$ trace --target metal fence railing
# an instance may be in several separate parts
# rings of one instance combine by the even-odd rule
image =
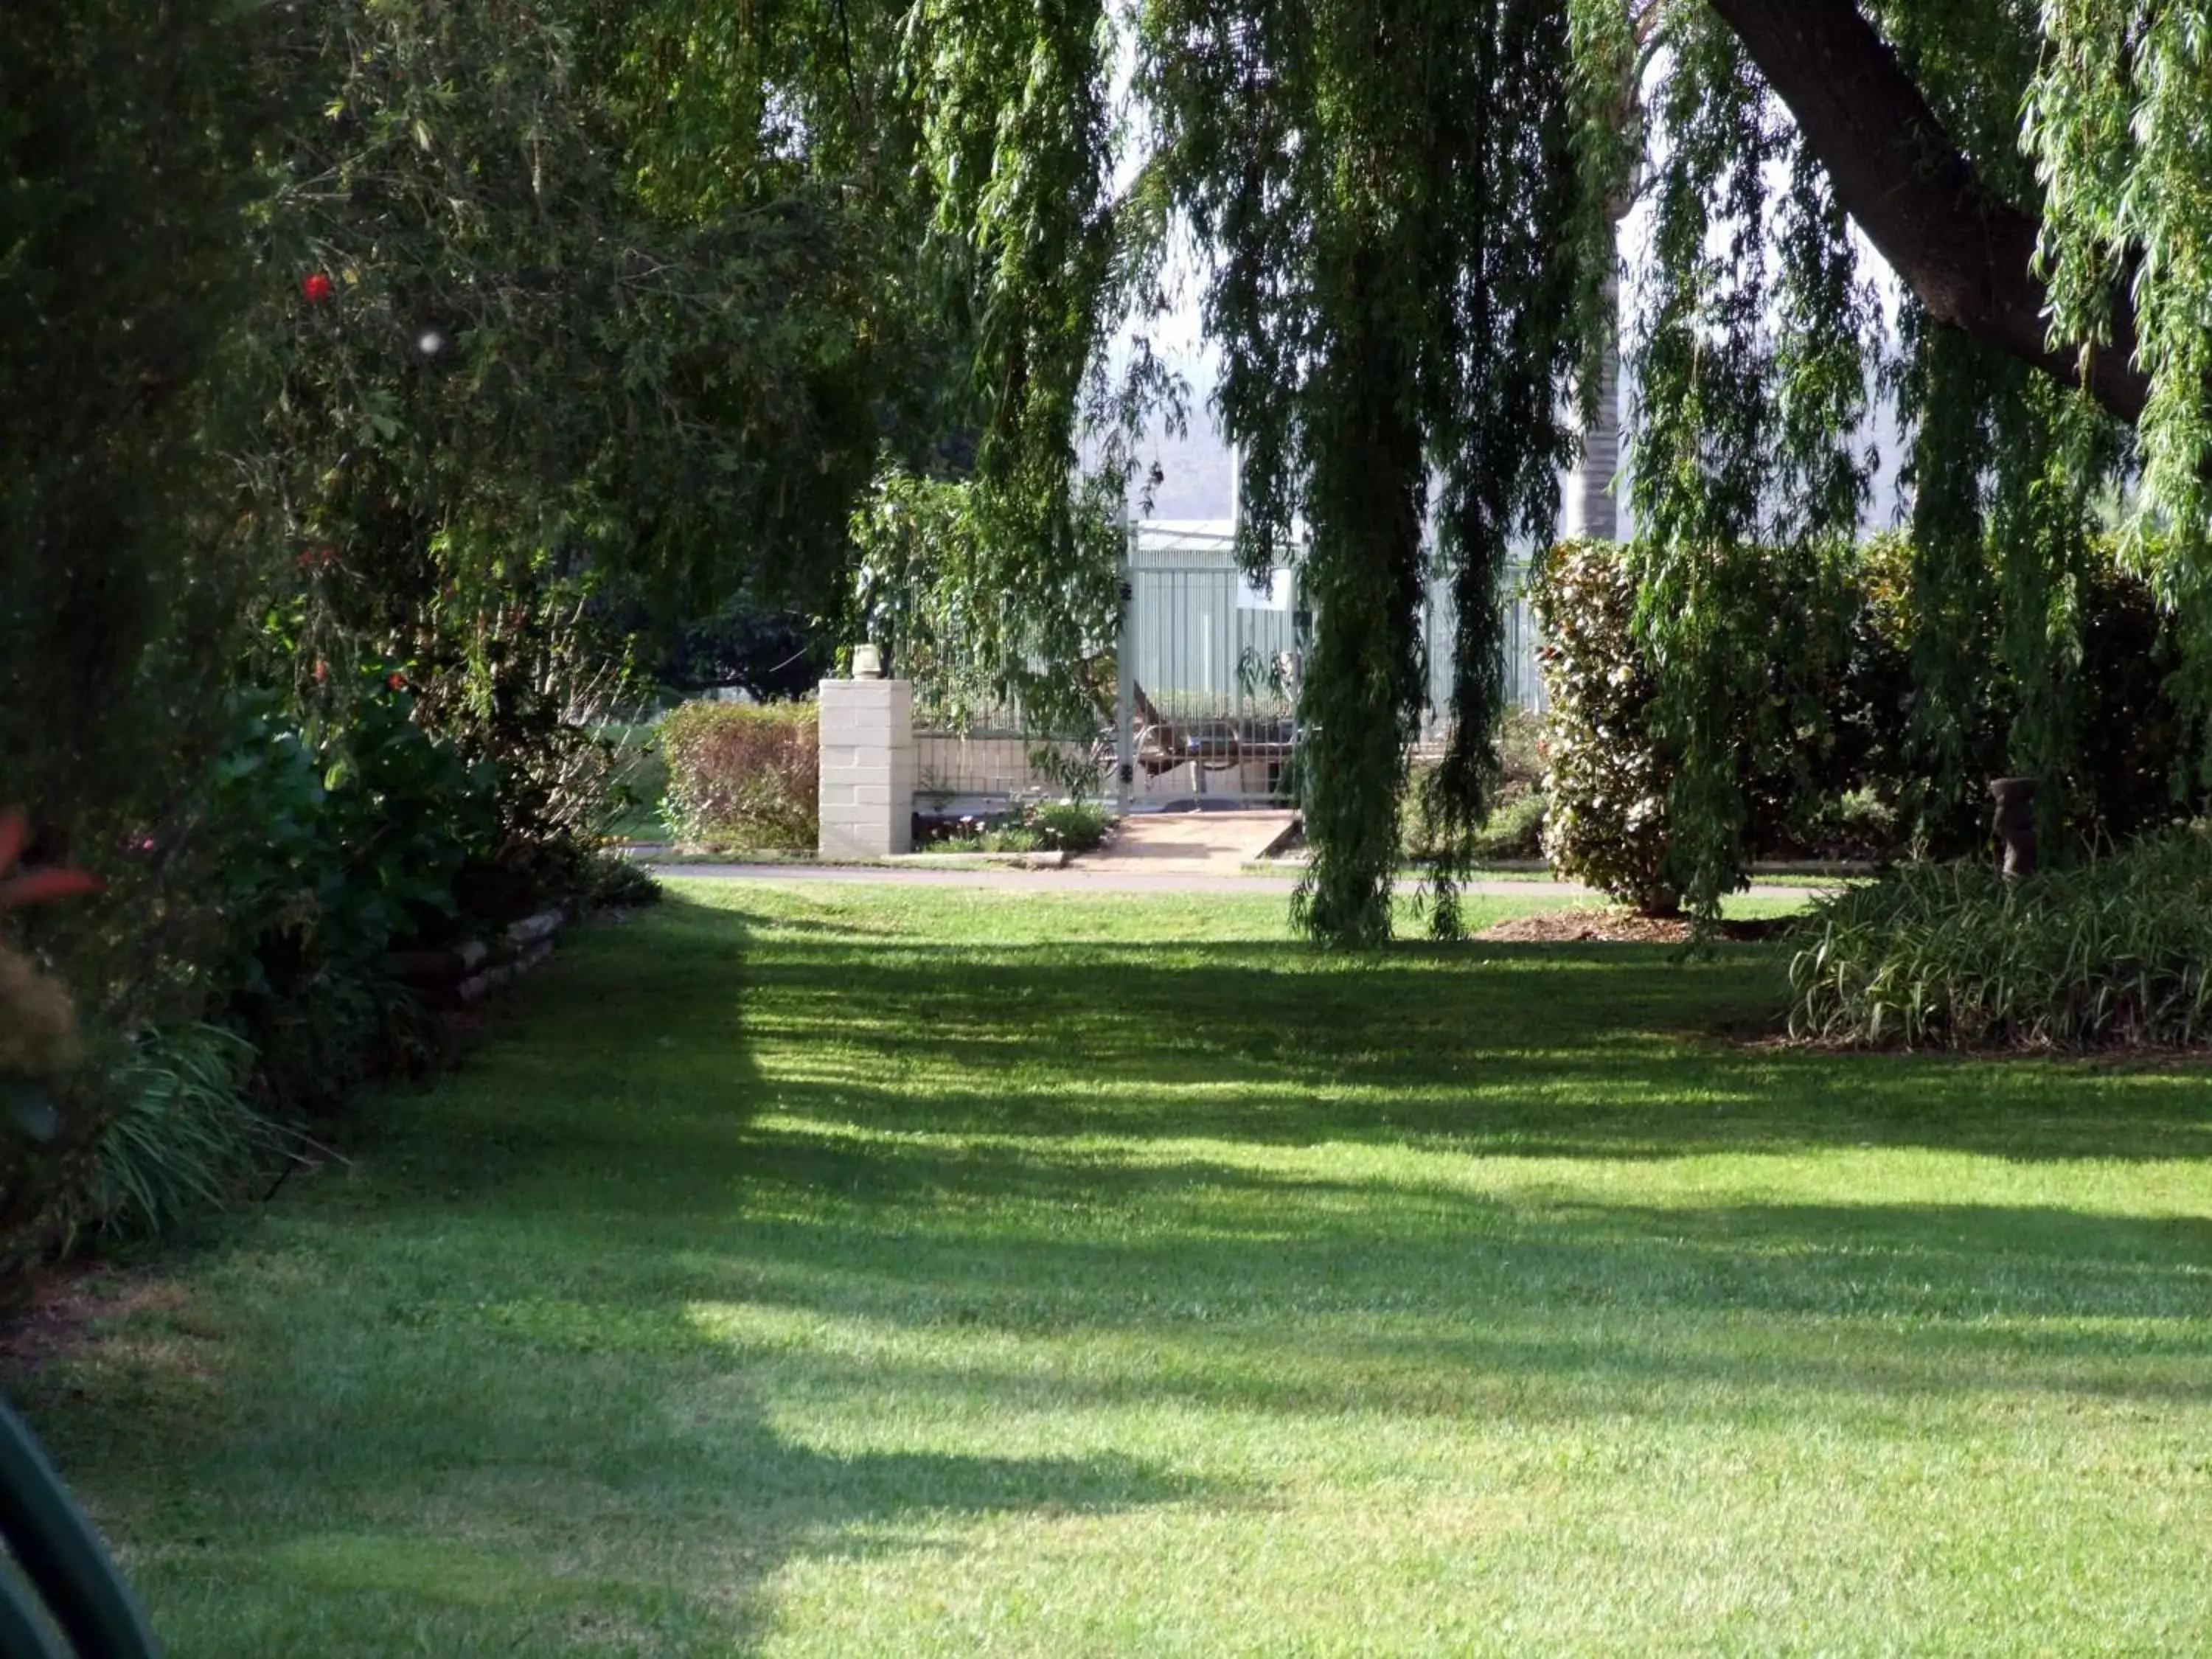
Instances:
[[[1236,562],[1233,536],[1225,526],[1133,524],[1126,552],[1116,705],[1092,732],[1036,733],[1014,708],[981,711],[957,730],[923,715],[916,723],[918,794],[935,811],[1063,791],[1074,781],[1132,811],[1176,805],[1293,805],[1297,802],[1297,691],[1310,626],[1295,561],[1258,583],[1248,580]],[[1448,736],[1455,617],[1448,583],[1431,582],[1423,625],[1431,690],[1420,739],[1428,747]],[[1542,706],[1534,619],[1522,592],[1526,572],[1516,564],[1504,586],[1508,699],[1527,708]]]

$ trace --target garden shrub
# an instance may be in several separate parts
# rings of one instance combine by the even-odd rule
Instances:
[[[680,839],[751,849],[796,850],[814,848],[818,838],[818,741],[817,709],[811,702],[745,705],[700,700],[681,705],[662,718],[659,739],[670,771],[666,814]]]
[[[1047,850],[1060,850],[1076,854],[1095,850],[1103,843],[1113,822],[1106,809],[1094,803],[1073,800],[1037,804],[1027,810],[1027,821]]]
[[[93,1230],[130,1235],[154,1235],[198,1212],[222,1208],[283,1152],[283,1132],[248,1103],[245,1090],[258,1058],[252,1046],[229,1030],[203,1024],[144,1035],[107,1085],[117,1103],[95,1143],[93,1174],[68,1221],[70,1234]]]
[[[1542,857],[1544,830],[1548,814],[1548,799],[1540,790],[1523,787],[1504,794],[1474,840],[1472,849],[1478,860],[1530,860]]]
[[[1468,847],[1477,861],[1533,860],[1543,856],[1541,839],[1547,804],[1544,791],[1543,724],[1541,716],[1517,707],[1505,709],[1492,744],[1499,767],[1490,815]],[[1416,861],[1437,858],[1445,850],[1434,809],[1435,763],[1415,761],[1401,804],[1401,842],[1402,856]]]
[[[1839,854],[1848,831],[1860,834],[1859,852],[1882,858],[1902,848],[1866,845],[1864,831],[1897,818],[1892,804],[1905,775],[1910,674],[1905,644],[1883,581],[1892,552],[1887,546],[1796,556],[1746,548],[1719,555],[1728,583],[1755,595],[1759,610],[1775,619],[1764,655],[1733,665],[1723,702],[1741,857]],[[1689,876],[1670,830],[1677,807],[1678,761],[1658,719],[1656,681],[1637,637],[1633,567],[1614,544],[1578,543],[1558,547],[1540,566],[1534,598],[1547,635],[1540,654],[1549,694],[1547,854],[1563,873],[1587,881],[1652,915],[1677,907]]]
[[[441,943],[476,924],[463,910],[459,890],[469,872],[490,860],[497,837],[496,773],[427,733],[412,718],[414,697],[401,671],[365,665],[343,724],[313,739],[288,718],[273,692],[240,693],[234,743],[219,764],[215,808],[228,851],[222,890],[231,926],[228,951],[210,964],[210,1016],[233,1024],[258,1050],[254,1093],[283,1109],[330,1111],[372,1077],[420,1070],[439,1048],[419,1004],[388,972],[384,957],[396,947]]]
[[[2062,687],[2019,685],[2005,669],[1994,616],[1972,648],[1979,702],[1948,715],[1946,760],[1915,719],[1925,715],[1912,672],[1920,625],[1905,599],[1909,548],[1887,536],[1856,549],[1802,557],[1744,549],[1730,555],[1729,581],[1750,589],[1774,623],[1764,658],[1735,665],[1727,706],[1741,861],[1760,856],[1890,860],[1978,853],[1987,842],[1986,778],[2040,769],[2047,853],[2063,860],[2076,847],[2118,842],[2175,818],[2174,765],[2187,751],[2187,725],[2167,683],[2177,653],[2149,592],[2100,544],[2081,580],[2081,658]],[[1532,595],[1546,637],[1540,653],[1548,694],[1546,854],[1562,874],[1584,880],[1644,910],[1665,911],[1679,902],[1683,879],[1670,839],[1677,762],[1659,727],[1656,682],[1637,638],[1633,568],[1618,544],[1575,542],[1553,549],[1539,565]],[[2063,708],[2066,732],[2053,738],[2046,704]],[[2045,766],[2021,745],[2043,743]]]
[[[1668,872],[1667,797],[1674,770],[1651,729],[1650,709],[1656,689],[1633,647],[1633,582],[1620,548],[1604,542],[1562,543],[1541,562],[1530,595],[1544,637],[1539,652],[1547,690],[1544,854],[1559,875],[1585,883],[1643,910],[1662,914],[1676,908],[1678,892]]]
[[[860,243],[829,235],[845,211],[770,180],[774,224],[640,196],[613,33],[580,42],[556,19],[463,7],[425,33],[413,9],[269,7],[185,0],[156,7],[62,4],[0,7],[0,152],[11,187],[0,293],[0,801],[31,808],[33,865],[82,864],[106,884],[100,899],[0,922],[0,1104],[53,1117],[52,1136],[0,1142],[0,1280],[52,1249],[67,1218],[128,1212],[149,1227],[208,1186],[186,1172],[162,1187],[131,1170],[180,1170],[234,1059],[237,1099],[274,1115],[335,1107],[356,1084],[428,1057],[437,1033],[385,961],[392,948],[443,942],[577,894],[650,895],[650,878],[591,861],[611,791],[605,718],[628,701],[627,665],[598,587],[624,581],[667,624],[702,593],[750,586],[771,545],[796,568],[836,569],[849,505],[885,442],[881,349],[900,322],[851,280]],[[826,579],[791,597],[810,615],[836,600]],[[543,143],[512,143],[517,109]]]
[[[1075,854],[1090,852],[1103,845],[1112,827],[1112,817],[1102,805],[1082,800],[1029,802],[1007,811],[973,820],[962,819],[937,843],[936,850],[950,852],[1014,853],[1061,851]]]
[[[594,855],[588,867],[590,880],[584,896],[593,908],[638,908],[659,902],[665,895],[660,884],[647,869],[618,854],[603,852]]]
[[[586,889],[589,855],[624,804],[620,777],[626,760],[617,717],[636,693],[626,641],[604,629],[590,609],[586,585],[546,580],[493,608],[438,605],[418,623],[409,684],[419,697],[411,718],[495,778],[496,834],[487,859],[465,884],[467,902],[496,920],[511,920]]]
[[[2048,869],[2012,884],[1990,863],[1902,866],[1878,882],[1818,901],[1802,926],[1807,941],[1792,960],[1790,1031],[1800,1037],[1866,1046],[2081,1048],[2121,1044],[2189,1046],[2212,1039],[2212,828],[2198,824],[2165,830],[2070,868]]]

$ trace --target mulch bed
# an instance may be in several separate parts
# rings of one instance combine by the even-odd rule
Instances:
[[[1501,921],[1474,936],[1483,941],[1519,943],[1616,943],[1679,945],[1688,941],[1691,929],[1688,919],[1644,916],[1628,910],[1590,908],[1550,911]],[[1769,941],[1782,936],[1790,924],[1787,917],[1723,921],[1718,933],[1723,940],[1743,942]]]

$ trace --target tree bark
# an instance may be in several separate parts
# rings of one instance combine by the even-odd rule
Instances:
[[[2032,216],[1988,192],[1887,45],[1850,0],[1708,0],[1794,118],[1807,143],[1828,174],[1838,200],[1931,315],[1995,349],[2085,390],[2108,411],[2132,426],[2142,413],[2149,383],[2133,363],[2134,330],[2125,296],[2116,296],[2112,344],[2053,349],[2048,340],[2045,289],[2031,268],[2039,228]]]
[[[1567,479],[1562,503],[1561,536],[1569,540],[1589,538],[1611,541],[1618,538],[1619,517],[1614,489],[1620,463],[1619,302],[1619,279],[1609,273],[1604,280],[1605,325],[1610,331],[1594,356],[1597,379],[1595,419],[1583,426],[1577,461]]]

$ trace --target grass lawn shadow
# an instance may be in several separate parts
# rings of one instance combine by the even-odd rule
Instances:
[[[1333,957],[1284,937],[1279,900],[1011,899],[958,890],[699,887],[645,918],[586,932],[501,1014],[460,1077],[386,1106],[353,1137],[354,1173],[303,1182],[19,1386],[63,1465],[119,1538],[173,1652],[660,1654],[1179,1650],[1507,1650],[1726,1651],[1891,1646],[1942,1650],[1957,1630],[2065,1651],[2093,1635],[2156,1650],[2207,1617],[2203,1537],[2171,1508],[2212,1501],[2200,1448],[2212,1419],[2212,1103],[2191,1075],[2040,1062],[1798,1054],[1711,1035],[1774,1012],[1782,958],[1762,946],[1679,964],[1664,948],[1473,945]]]

